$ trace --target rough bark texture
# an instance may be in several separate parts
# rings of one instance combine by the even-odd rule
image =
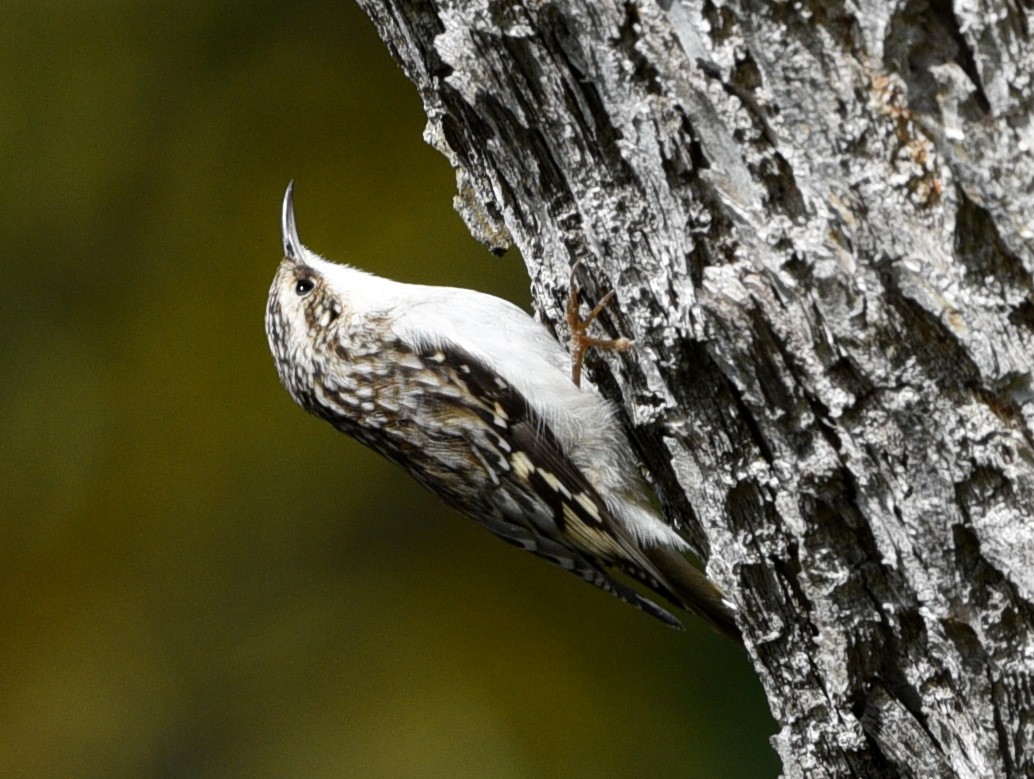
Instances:
[[[582,259],[584,287],[618,292],[606,329],[636,339],[632,354],[595,356],[593,378],[621,406],[666,508],[700,547],[711,575],[738,602],[749,651],[781,729],[775,743],[789,776],[1019,776],[1034,773],[1034,397],[1031,384],[1034,359],[1034,56],[1030,0],[939,0],[752,2],[618,0],[359,0],[422,97],[429,119],[427,139],[449,157],[459,176],[457,206],[475,235],[498,250],[514,242],[526,257],[543,319],[560,323],[570,264]]]

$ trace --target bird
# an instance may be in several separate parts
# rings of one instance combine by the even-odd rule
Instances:
[[[328,260],[303,246],[297,234],[292,181],[284,196],[281,213],[283,256],[271,284],[265,315],[266,334],[280,381],[299,406],[407,470],[422,486],[505,541],[543,558],[670,626],[681,629],[683,623],[652,597],[704,618],[717,632],[738,639],[735,608],[726,595],[684,557],[690,546],[658,513],[613,406],[592,386],[582,386],[578,375],[587,348],[629,349],[628,339],[594,339],[587,335],[588,326],[612,296],[606,296],[586,318],[579,317],[579,287],[572,281],[567,314],[575,341],[572,354],[539,322],[510,301],[470,289],[402,283]],[[640,583],[652,596],[643,595],[628,580]]]

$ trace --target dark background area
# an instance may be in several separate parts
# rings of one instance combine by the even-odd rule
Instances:
[[[285,184],[293,178],[302,241],[325,256],[402,280],[480,288],[528,306],[526,272],[517,252],[495,259],[469,236],[451,207],[455,181],[444,158],[423,144],[420,101],[358,9],[348,2],[7,3],[0,47],[0,179],[3,183],[0,372],[0,776],[774,776],[779,766],[767,741],[774,727],[744,652],[695,622],[679,634],[534,558],[511,548],[443,506],[394,467],[295,407],[277,381],[262,331],[266,293],[280,255],[279,208]]]

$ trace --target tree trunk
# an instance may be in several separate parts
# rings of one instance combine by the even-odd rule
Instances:
[[[635,351],[591,357],[593,380],[624,409],[631,433],[667,511],[699,547],[711,577],[738,603],[746,644],[781,730],[775,741],[788,776],[1022,776],[1034,772],[1034,387],[1034,126],[1034,59],[1031,0],[941,0],[753,2],[616,0],[359,0],[419,92],[429,118],[426,137],[457,169],[458,209],[474,235],[498,251],[516,243],[526,259],[541,317],[561,330],[569,270],[575,260],[589,300],[616,289],[603,329],[635,339]]]

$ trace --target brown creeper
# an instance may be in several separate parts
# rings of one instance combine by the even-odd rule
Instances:
[[[571,380],[571,358],[540,324],[508,301],[470,290],[399,283],[327,261],[302,246],[297,235],[290,185],[281,210],[284,256],[271,286],[265,321],[268,340],[282,383],[301,406],[405,468],[425,487],[511,544],[524,548],[677,628],[681,624],[668,612],[610,573],[615,568],[675,605],[700,614],[726,635],[738,635],[731,607],[719,589],[682,557],[688,544],[661,519],[650,503],[627,441],[608,403],[592,388],[581,388]]]

